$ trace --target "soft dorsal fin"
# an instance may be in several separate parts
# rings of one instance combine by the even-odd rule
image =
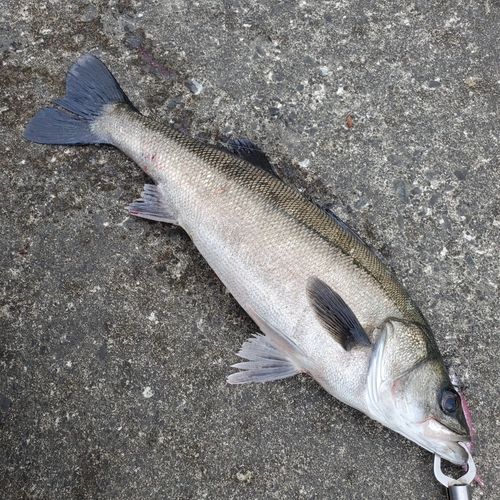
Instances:
[[[244,138],[236,138],[238,139],[233,139],[228,142],[228,147],[230,151],[253,165],[258,167],[278,178],[280,178],[277,174],[274,168],[263,151],[256,145],[248,139]]]
[[[320,279],[316,277],[312,277],[308,280],[307,289],[307,293],[310,304],[315,312],[317,317],[320,322],[336,341],[340,343],[344,349],[349,351],[355,344],[369,346],[371,342],[353,312],[341,297],[324,282]]]
[[[248,139],[244,138],[231,139],[228,143],[228,148],[231,153],[235,154],[243,159],[273,175],[286,184],[294,189],[298,189],[289,183],[287,179],[282,178],[270,162],[265,153],[255,144]],[[311,199],[309,200],[317,206],[336,223],[346,230],[359,242],[363,245],[373,250],[352,228],[329,209],[324,207],[315,200]]]
[[[291,188],[298,191],[292,180],[281,176],[276,169],[270,162],[265,153],[255,144],[248,139],[244,138],[236,138],[229,141],[227,146],[230,152],[271,174]],[[329,209],[320,204],[317,200],[310,198],[308,199],[319,208],[337,224],[349,233],[360,243],[378,255],[378,253],[369,245],[345,222]]]

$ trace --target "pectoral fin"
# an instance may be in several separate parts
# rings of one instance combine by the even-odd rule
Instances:
[[[125,208],[133,215],[152,220],[165,222],[174,224],[178,224],[178,213],[176,209],[170,201],[166,199],[157,186],[153,184],[145,184],[140,198],[136,200]]]
[[[237,355],[248,360],[231,366],[244,370],[230,375],[227,380],[230,384],[239,384],[255,382],[266,382],[290,377],[304,371],[303,366],[305,358],[304,352],[289,338],[267,322],[252,309],[248,309],[248,313],[266,335],[256,334],[244,343]]]
[[[310,305],[314,310],[319,321],[338,343],[347,351],[357,344],[362,345],[369,346],[371,342],[353,312],[341,297],[324,282],[320,279],[316,277],[311,277],[308,282],[307,287],[307,293]]]

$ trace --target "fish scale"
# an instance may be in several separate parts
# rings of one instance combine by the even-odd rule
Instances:
[[[328,255],[315,266],[318,271],[335,265],[337,280],[346,282],[351,279],[352,269],[343,281],[340,272],[343,266],[336,265],[335,258],[358,267],[368,280],[367,285],[377,289],[370,293],[365,305],[359,300],[360,294],[356,291],[347,303],[359,310],[358,314],[361,319],[368,318],[364,323],[373,327],[391,315],[426,324],[423,316],[399,283],[369,248],[317,207],[285,184],[266,172],[225,152],[203,145],[172,129],[131,111],[129,107],[114,106],[94,124],[94,130],[107,138],[140,165],[162,188],[166,197],[179,208],[180,222],[196,243],[200,238],[196,235],[204,230],[194,222],[200,220],[201,225],[207,225],[206,214],[200,218],[191,214],[205,200],[203,207],[206,213],[208,203],[213,205],[215,215],[209,227],[214,233],[229,213],[246,229],[239,235],[238,244],[242,246],[247,239],[251,247],[256,237],[262,246],[268,239],[272,240],[269,250],[275,260],[286,260],[291,248],[294,253],[293,265],[282,264],[284,269],[292,270],[301,265],[300,256],[310,257],[317,254],[315,246],[320,244],[319,239],[325,241]],[[377,307],[376,313],[365,313],[373,302],[372,296],[384,294],[388,297],[379,297],[380,302],[386,301],[392,305],[387,309]],[[299,246],[297,239],[286,238],[290,231],[304,233],[306,241]],[[289,242],[280,254],[275,240]],[[217,267],[209,256],[201,250],[201,240],[198,247],[212,267]],[[225,251],[232,240],[221,241],[221,251]],[[255,217],[257,204],[264,210],[260,218]],[[238,226],[232,222],[229,231]],[[231,196],[227,203],[224,197]]]
[[[423,315],[394,275],[362,240],[341,220],[319,208],[280,180],[255,164],[258,148],[242,140],[237,141],[246,150],[249,161],[195,141],[168,126],[141,115],[136,111],[104,64],[89,54],[83,54],[68,72],[66,96],[56,101],[61,108],[42,108],[26,127],[24,137],[36,142],[51,144],[105,143],[116,146],[135,161],[156,182],[145,186],[140,198],[127,207],[132,215],[177,224],[186,230],[201,253],[239,303],[255,322],[261,331],[242,344],[239,356],[246,360],[233,366],[242,370],[229,376],[228,381],[233,384],[272,381],[305,371],[335,397],[453,463],[464,464],[469,456],[459,443],[470,441],[470,433],[457,392],[452,385],[433,335]]]

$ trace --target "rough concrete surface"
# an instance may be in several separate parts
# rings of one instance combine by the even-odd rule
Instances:
[[[122,207],[138,196],[146,177],[125,155],[108,146],[68,147],[35,145],[20,136],[36,110],[63,94],[65,72],[84,50],[102,57],[139,110],[212,144],[244,136],[259,144],[296,187],[329,206],[381,254],[405,284],[431,323],[445,359],[463,383],[475,424],[475,461],[487,488],[473,487],[473,498],[500,498],[499,443],[500,408],[499,377],[500,196],[498,99],[500,94],[499,1],[430,1],[398,2],[338,1],[117,1],[7,0],[0,11],[1,272],[0,277],[0,498],[343,499],[444,499],[432,471],[432,454],[333,399],[305,375],[274,383],[235,387],[224,382],[239,346],[257,329],[217,279],[182,229],[130,217]]]

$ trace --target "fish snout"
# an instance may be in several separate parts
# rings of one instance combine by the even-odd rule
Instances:
[[[435,448],[434,452],[444,459],[458,465],[465,465],[468,459],[468,455],[465,449],[459,443],[467,443],[471,440],[469,431],[464,434],[459,434],[434,418],[430,418],[423,423],[423,433],[426,438],[435,444]]]

